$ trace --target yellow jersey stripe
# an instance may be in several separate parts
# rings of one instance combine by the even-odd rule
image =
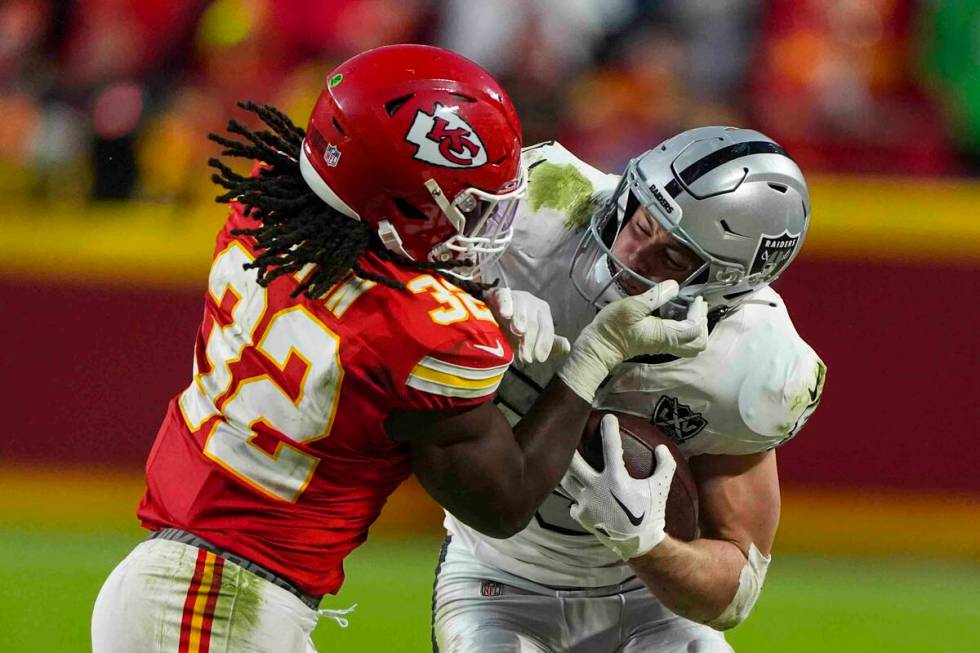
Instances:
[[[424,356],[411,372],[414,373],[421,368],[432,372],[441,373],[469,380],[483,380],[499,376],[506,372],[512,362],[509,360],[499,366],[478,368],[459,365],[447,362],[431,356]]]
[[[482,378],[468,378],[458,375],[448,373],[417,365],[411,372],[409,377],[427,381],[445,386],[468,389],[483,389],[497,386],[505,373],[499,371],[493,375]]]
[[[447,385],[430,381],[416,376],[410,376],[406,382],[406,385],[415,389],[432,394],[448,397],[465,398],[479,398],[489,396],[496,392],[499,383],[499,379],[491,385],[484,387],[470,388]]]

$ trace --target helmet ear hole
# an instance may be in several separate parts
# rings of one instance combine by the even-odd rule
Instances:
[[[730,235],[735,236],[742,238],[748,238],[748,237],[733,230],[729,225],[725,219],[721,219],[719,223],[722,229],[725,233]]]
[[[409,94],[394,99],[384,104],[385,111],[389,117],[393,117],[397,111],[409,101],[415,94]]]
[[[422,211],[406,200],[397,196],[393,201],[400,212],[408,219],[426,221],[428,218]]]

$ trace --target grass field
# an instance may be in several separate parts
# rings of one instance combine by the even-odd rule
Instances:
[[[751,619],[729,636],[739,652],[833,652],[948,653],[977,650],[980,634],[980,567],[963,563],[929,562],[915,559],[837,558],[777,556],[770,570],[765,592]],[[0,528],[0,651],[6,653],[87,651],[89,646],[89,619],[92,603],[106,574],[140,538],[139,532],[100,535],[49,529]],[[322,621],[314,635],[320,651],[429,651],[429,623],[432,574],[439,542],[429,537],[418,540],[376,539],[354,554],[348,563],[348,583],[338,597],[326,600],[323,607],[345,607],[356,602],[359,606],[347,631],[339,629],[332,621]]]

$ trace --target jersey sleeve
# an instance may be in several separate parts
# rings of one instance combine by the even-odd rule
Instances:
[[[440,410],[479,404],[492,398],[511,363],[513,356],[510,347],[497,329],[458,329],[451,337],[419,356],[409,369],[404,382],[405,397],[411,407],[426,410]]]
[[[400,407],[416,410],[444,410],[474,405],[491,400],[513,359],[511,347],[485,304],[448,282],[423,274],[405,282],[409,292],[398,291],[396,310],[389,314],[387,331],[398,335],[397,339],[389,339],[383,348],[387,355],[385,359],[398,396],[396,402]]]
[[[738,412],[745,430],[755,444],[752,448],[756,451],[771,450],[796,436],[815,411],[822,396],[826,375],[826,366],[813,350],[801,341],[795,350],[781,352],[752,370],[745,378],[738,392]]]
[[[424,270],[404,268],[374,256],[365,256],[361,264],[372,273],[388,277],[404,284],[404,288],[383,287],[380,283],[372,294],[359,301],[358,313],[353,309],[345,315],[360,339],[370,348],[386,379],[387,398],[378,397],[378,401],[390,401],[391,408],[437,411],[479,404],[492,399],[513,358],[512,350],[486,304],[452,283],[444,276]]]

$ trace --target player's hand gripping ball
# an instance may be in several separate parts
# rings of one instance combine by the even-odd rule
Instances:
[[[627,414],[593,411],[572,464],[561,485],[576,503],[571,510],[572,517],[625,559],[644,554],[661,541],[665,532],[679,539],[690,541],[698,536],[698,498],[696,484],[683,456],[672,441],[646,420]],[[620,458],[619,464],[606,464],[616,456]]]

